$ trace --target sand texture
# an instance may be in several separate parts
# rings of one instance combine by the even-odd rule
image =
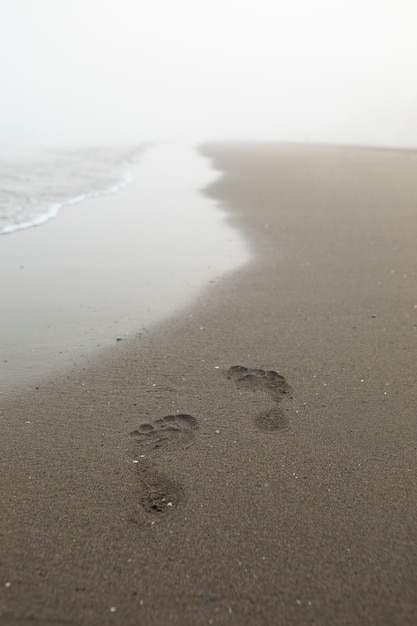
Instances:
[[[25,390],[1,396],[1,625],[86,625],[197,626],[205,624],[234,625],[394,625],[417,624],[416,420],[417,264],[417,154],[404,151],[250,143],[210,144],[200,149],[224,175],[207,190],[250,242],[253,258],[246,266],[208,285],[193,305],[163,324],[100,353],[82,367],[70,369]]]

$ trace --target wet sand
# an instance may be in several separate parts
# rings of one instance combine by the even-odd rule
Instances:
[[[225,175],[206,192],[222,203],[231,223],[240,228],[252,245],[252,262],[209,285],[193,304],[154,329],[90,358],[88,363],[56,374],[34,388],[1,397],[2,524],[0,624],[141,624],[145,625],[256,624],[416,624],[417,618],[416,495],[416,408],[415,357],[417,334],[416,243],[417,154],[405,151],[241,143],[204,145],[201,149]]]

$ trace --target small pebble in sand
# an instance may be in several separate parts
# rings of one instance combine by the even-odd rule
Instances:
[[[116,613],[116,607],[111,607],[110,610],[110,612],[114,613],[115,611]]]

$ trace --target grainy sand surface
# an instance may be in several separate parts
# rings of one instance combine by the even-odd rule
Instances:
[[[160,326],[104,351],[85,366],[59,373],[33,388],[1,397],[1,625],[237,625],[409,625],[417,623],[416,343],[417,339],[416,243],[417,239],[417,154],[404,151],[246,143],[215,144],[200,148],[225,175],[206,192],[221,202],[232,223],[241,229],[252,244],[253,262],[205,288],[193,305]]]

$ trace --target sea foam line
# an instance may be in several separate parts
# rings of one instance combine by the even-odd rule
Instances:
[[[133,178],[133,173],[129,170],[125,170],[122,174],[122,180],[118,183],[110,187],[103,190],[97,190],[79,195],[59,203],[52,204],[49,209],[41,213],[31,220],[8,225],[0,230],[0,235],[7,235],[17,231],[40,226],[52,219],[56,217],[60,210],[65,207],[73,205],[95,198],[118,193],[122,189],[132,182]]]

